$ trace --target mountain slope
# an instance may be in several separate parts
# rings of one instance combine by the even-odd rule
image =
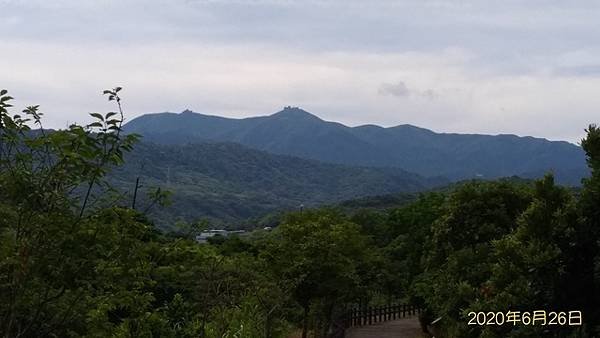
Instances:
[[[158,186],[173,191],[173,205],[164,209],[154,209],[154,215],[162,225],[171,224],[178,218],[191,221],[201,218],[238,223],[244,219],[260,216],[276,210],[298,208],[301,204],[307,207],[360,197],[399,192],[415,192],[446,182],[427,179],[396,168],[351,167],[273,154],[255,150],[233,143],[206,143],[183,145],[159,145],[140,142],[132,153],[128,154],[124,166],[116,169],[111,178],[115,186],[131,191],[138,175],[144,187]],[[141,206],[148,201],[140,201]]]
[[[186,111],[180,114],[168,113],[144,115],[133,120],[125,126],[126,131],[143,134],[146,140],[163,144],[181,144],[203,141],[236,142],[249,147],[277,154],[283,154],[341,164],[400,168],[426,176],[443,176],[455,180],[474,178],[493,178],[517,175],[530,178],[539,176],[548,171],[554,171],[559,182],[570,184],[579,184],[581,178],[588,173],[583,152],[580,147],[569,143],[538,138],[507,135],[444,134],[408,125],[387,128],[371,125],[348,127],[338,123],[325,121],[298,108],[286,107],[283,111],[267,116],[239,119],[234,119],[205,115]]]

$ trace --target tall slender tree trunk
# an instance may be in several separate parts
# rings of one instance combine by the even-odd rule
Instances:
[[[136,202],[139,185],[140,176],[139,178],[139,175],[136,179],[134,191],[132,205],[132,209],[134,209],[135,211],[136,206]]]
[[[308,330],[308,317],[309,307],[307,303],[304,307],[303,321],[302,330],[302,338],[307,338]]]
[[[330,302],[332,303],[327,304],[326,309],[325,324],[324,322],[323,329],[323,337],[327,337],[330,332],[333,328],[334,321],[333,312],[335,306],[334,302]]]

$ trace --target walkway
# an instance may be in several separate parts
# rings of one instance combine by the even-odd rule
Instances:
[[[345,337],[348,338],[423,338],[430,337],[422,332],[417,316],[407,318],[379,323],[373,325],[360,327],[355,327],[347,329]]]

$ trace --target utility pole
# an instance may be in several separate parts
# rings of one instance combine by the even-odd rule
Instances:
[[[170,188],[171,186],[171,179],[170,170],[170,166],[168,166],[167,171],[167,187]]]

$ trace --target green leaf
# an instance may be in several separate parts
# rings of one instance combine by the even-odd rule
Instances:
[[[91,116],[101,120],[102,121],[104,121],[104,117],[99,113],[90,113]]]

